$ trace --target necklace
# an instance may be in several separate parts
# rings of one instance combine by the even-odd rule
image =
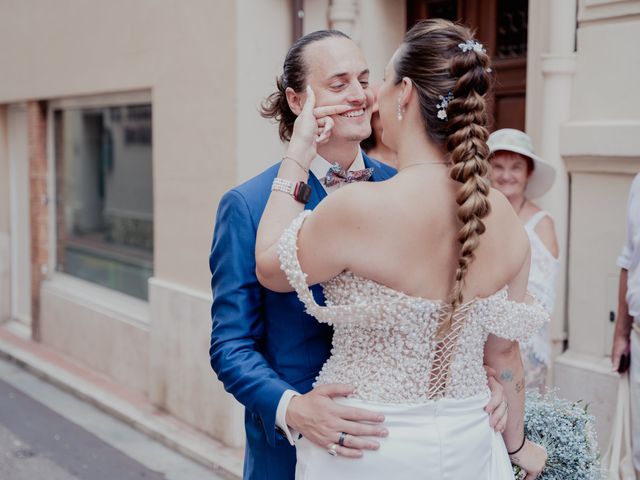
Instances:
[[[435,161],[433,162],[418,162],[403,166],[403,167],[398,169],[398,173],[399,172],[411,167],[425,165],[447,165],[447,163],[445,162],[439,161]]]
[[[526,197],[524,197],[523,200],[520,205],[516,210],[516,213],[519,215],[527,201]]]

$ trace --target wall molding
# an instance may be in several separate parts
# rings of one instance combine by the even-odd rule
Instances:
[[[43,284],[42,289],[68,301],[116,320],[124,322],[148,331],[150,326],[149,303],[139,299],[111,289],[62,273],[55,272]]]
[[[564,124],[560,129],[560,152],[566,163],[569,171],[575,172],[619,173],[630,174],[640,172],[640,121],[624,120],[613,120],[611,121],[575,121]]]
[[[607,22],[624,20],[626,21],[640,15],[640,0],[583,0],[579,2],[578,15],[578,21],[580,24],[594,22]]]

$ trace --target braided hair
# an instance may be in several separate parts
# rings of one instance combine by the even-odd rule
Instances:
[[[476,43],[470,30],[464,26],[440,19],[430,19],[418,23],[406,34],[399,54],[395,63],[396,83],[400,83],[404,77],[409,77],[414,85],[418,95],[423,123],[427,134],[432,141],[447,150],[450,164],[450,177],[461,184],[456,195],[457,217],[461,225],[457,237],[460,249],[453,285],[449,298],[450,307],[447,311],[438,331],[440,339],[450,330],[455,309],[462,304],[465,277],[485,229],[482,219],[489,215],[490,207],[488,199],[490,188],[487,177],[489,149],[487,145],[488,133],[486,126],[488,121],[486,96],[491,86],[490,59],[482,47]],[[442,98],[449,98],[443,107]],[[439,113],[443,109],[446,115]]]

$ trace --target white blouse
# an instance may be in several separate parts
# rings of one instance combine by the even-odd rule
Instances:
[[[552,311],[555,299],[555,288],[560,265],[559,259],[553,256],[535,231],[536,226],[545,216],[549,216],[549,213],[545,211],[539,211],[529,219],[525,226],[531,245],[531,264],[528,285],[528,289],[544,306],[550,312]]]

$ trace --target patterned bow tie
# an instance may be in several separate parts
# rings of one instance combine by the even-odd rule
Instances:
[[[373,168],[366,168],[361,170],[345,171],[338,163],[334,163],[329,169],[326,175],[323,179],[324,186],[331,187],[343,183],[349,184],[350,183],[369,180],[373,173]]]

